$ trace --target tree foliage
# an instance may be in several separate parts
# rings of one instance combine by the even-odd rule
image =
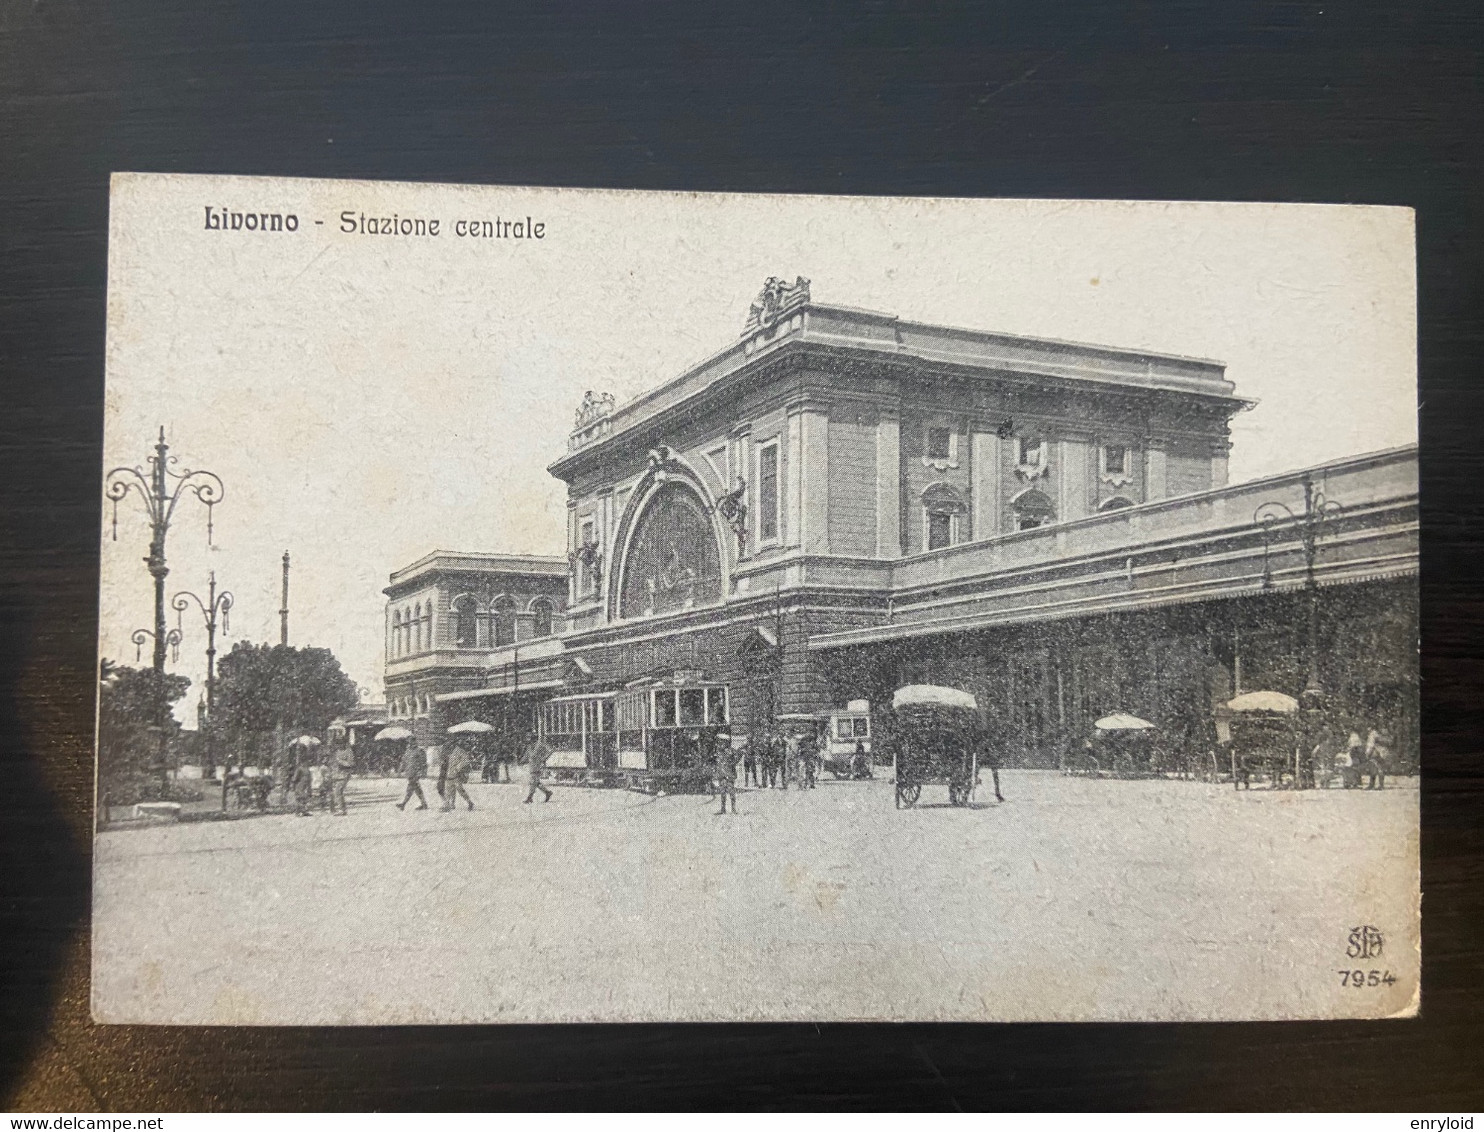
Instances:
[[[163,721],[167,748],[179,746],[181,727],[168,707],[185,696],[191,682],[186,676],[158,673],[152,668],[133,668],[105,659],[101,662],[98,731],[99,773],[105,788],[116,794],[133,792],[139,780],[159,775],[160,725]]]
[[[282,723],[286,732],[321,734],[332,720],[354,707],[358,701],[357,688],[329,649],[253,644],[243,641],[234,645],[218,662],[214,718],[216,726],[225,733],[242,737],[269,732]]]

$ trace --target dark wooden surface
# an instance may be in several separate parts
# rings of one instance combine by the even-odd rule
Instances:
[[[0,0],[0,564],[0,822],[0,1085],[12,1106],[70,1109],[670,1106],[777,1107],[1356,1107],[1442,1110],[1481,1106],[1480,624],[1479,551],[1481,276],[1481,23],[1474,3],[997,3],[950,15],[934,5],[552,5],[539,16],[492,4],[203,4],[196,0]],[[1377,202],[1418,208],[1424,524],[1424,1007],[1420,1021],[1367,1024],[1068,1026],[689,1026],[245,1031],[92,1027],[87,1018],[88,843],[104,326],[107,179],[115,169],[681,189]]]

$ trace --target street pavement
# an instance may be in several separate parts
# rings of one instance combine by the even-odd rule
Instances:
[[[201,1023],[412,1023],[537,1020],[1266,1018],[1394,1014],[1412,1003],[1419,965],[1412,919],[1417,900],[1417,780],[1393,780],[1387,791],[1234,791],[1229,784],[1066,778],[1051,772],[1003,771],[1004,805],[983,787],[973,808],[948,807],[945,787],[926,787],[916,809],[895,810],[890,782],[822,782],[816,791],[741,791],[741,815],[720,817],[706,796],[649,797],[624,791],[557,787],[552,802],[524,805],[525,785],[470,784],[477,809],[442,813],[428,781],[429,811],[397,811],[401,782],[356,779],[347,817],[282,815],[103,832],[95,844],[93,1011],[99,1021]],[[1382,932],[1384,952],[1361,962],[1346,955],[1351,930],[1367,924]],[[1340,971],[1390,972],[1396,981],[1353,989]]]

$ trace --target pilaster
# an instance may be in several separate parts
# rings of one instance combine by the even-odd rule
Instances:
[[[877,525],[877,558],[894,559],[901,556],[901,511],[902,481],[900,455],[900,420],[896,408],[882,408],[878,423],[876,438],[877,450],[876,457],[877,476],[876,495]]]
[[[972,539],[977,540],[989,537],[999,532],[1001,515],[1001,466],[1000,439],[994,431],[982,431],[976,426],[971,437],[971,473]]]

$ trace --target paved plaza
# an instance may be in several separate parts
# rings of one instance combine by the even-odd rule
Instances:
[[[1219,1001],[1225,1016],[1259,1018],[1404,1011],[1413,998],[1419,962],[1400,894],[1417,894],[1417,780],[1392,780],[1387,791],[1234,791],[1229,784],[1071,779],[1051,772],[1004,772],[1004,805],[982,788],[975,808],[949,808],[944,787],[927,787],[916,810],[895,810],[890,782],[822,782],[814,792],[742,791],[740,815],[720,817],[705,796],[649,797],[623,791],[558,787],[550,804],[523,805],[524,785],[470,785],[477,809],[443,813],[431,810],[399,812],[400,782],[355,780],[348,818],[277,816],[104,832],[97,838],[93,980],[96,1017],[111,1022],[335,1023],[736,1018],[1040,1019],[1209,1017]],[[1358,963],[1345,954],[1354,926],[1374,925],[1386,939],[1381,957]],[[1341,985],[1343,968],[1389,970],[1397,981],[1358,989]]]

